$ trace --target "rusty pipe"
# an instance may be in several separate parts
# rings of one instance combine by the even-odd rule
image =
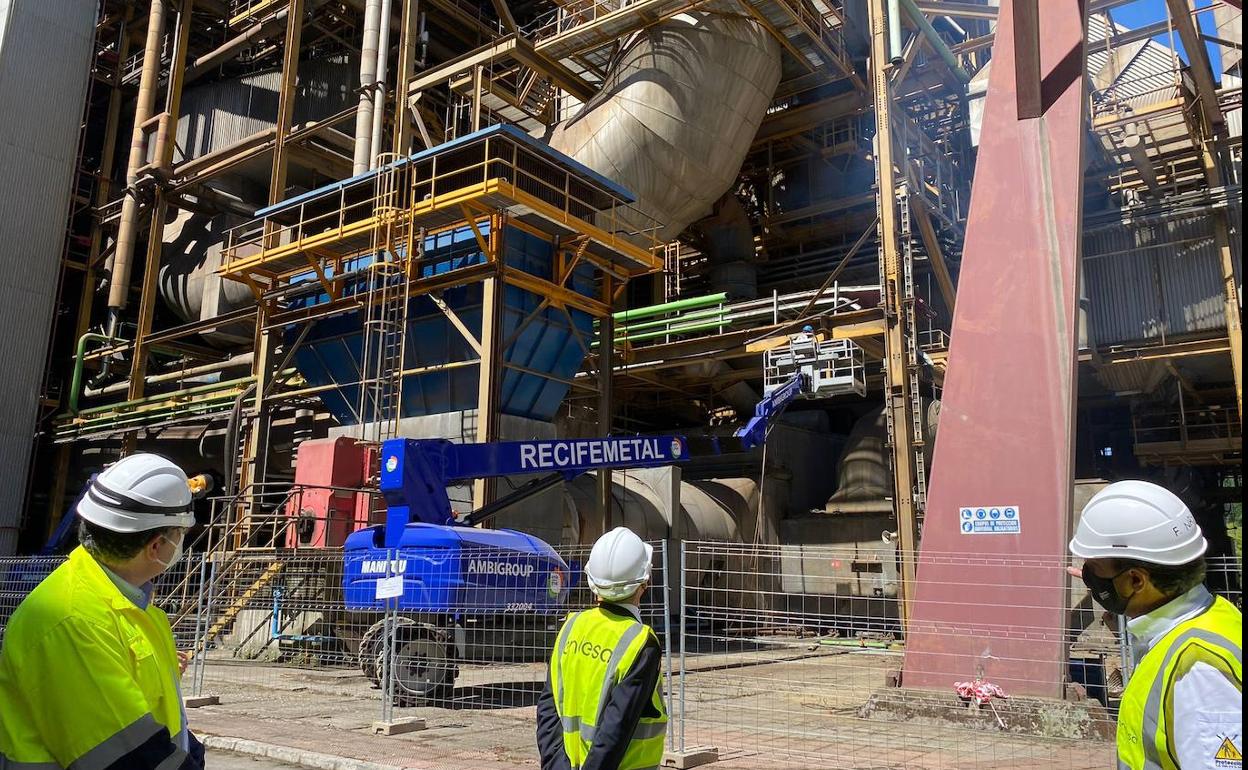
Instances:
[[[164,0],[151,0],[149,13],[144,56],[137,99],[127,170],[126,185],[109,289],[108,307],[109,313],[107,336],[115,337],[120,313],[128,303],[131,267],[138,227],[139,206],[136,187],[139,169],[146,163],[145,124],[149,121],[155,104],[156,90],[160,67],[161,49],[165,30],[166,14]]]

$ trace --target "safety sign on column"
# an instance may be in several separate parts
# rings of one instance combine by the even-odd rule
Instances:
[[[1021,511],[1018,505],[977,505],[960,507],[959,512],[959,525],[961,533],[965,535],[998,534],[1021,534]]]

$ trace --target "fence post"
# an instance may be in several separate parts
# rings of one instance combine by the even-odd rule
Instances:
[[[194,678],[194,689],[197,697],[202,696],[204,673],[207,651],[210,641],[207,637],[211,627],[211,620],[216,591],[218,564],[215,559],[209,559],[211,551],[205,554],[205,560],[210,560],[207,594],[203,619],[203,628],[201,636],[197,640],[198,652],[195,656],[194,661],[196,668]]]
[[[199,570],[199,582],[197,596],[195,630],[191,647],[194,658],[194,667],[191,673],[191,695],[197,697],[201,695],[201,682],[198,677],[198,672],[202,664],[203,652],[197,651],[204,628],[204,615],[207,585],[207,553],[202,553],[200,557]]]
[[[687,542],[682,539],[681,544],[680,569],[680,620],[679,624],[680,642],[679,729],[678,751],[682,752],[686,751],[685,731],[686,713],[686,702],[685,681],[687,677],[686,656],[687,596],[686,590],[687,576]]]
[[[388,585],[386,592],[378,591],[378,598],[384,598],[383,641],[380,680],[382,698],[381,719],[372,726],[374,734],[397,735],[425,729],[426,725],[424,718],[413,718],[395,719],[394,708],[396,689],[395,668],[399,609],[402,598],[402,587],[397,595],[392,595]],[[387,548],[384,574],[387,582],[396,577],[402,582],[405,571],[400,570],[400,550]]]
[[[664,538],[661,542],[661,554],[663,573],[663,619],[665,632],[664,637],[664,654],[667,677],[666,699],[669,718],[667,733],[668,749],[673,748],[675,735],[671,720],[673,716],[673,669],[671,636],[672,632],[672,614],[670,610],[670,578],[668,551],[668,540]]]
[[[396,641],[395,636],[394,607],[397,603],[396,599],[386,598],[385,603],[383,653],[382,672],[382,691],[383,695],[382,710],[382,722],[389,723],[393,721],[393,711],[395,691],[394,680],[394,650]],[[385,572],[387,580],[393,576],[396,563],[396,551],[390,549],[387,553],[387,566]]]

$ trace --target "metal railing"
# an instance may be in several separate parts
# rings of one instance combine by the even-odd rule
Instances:
[[[310,271],[304,253],[323,262],[327,249],[339,261],[374,251],[373,231],[383,225],[393,228],[391,236],[396,244],[404,241],[408,228],[424,226],[426,218],[437,217],[438,225],[430,225],[427,235],[464,224],[469,218],[459,206],[499,184],[509,186],[494,193],[505,197],[512,191],[537,200],[545,209],[543,213],[578,232],[588,233],[593,227],[606,232],[606,239],[619,246],[652,251],[658,249],[658,222],[618,196],[506,134],[492,134],[456,147],[453,156],[440,153],[393,162],[372,174],[335,186],[228,231],[221,272],[229,276],[245,265],[260,267],[275,262],[278,274],[305,274]]]

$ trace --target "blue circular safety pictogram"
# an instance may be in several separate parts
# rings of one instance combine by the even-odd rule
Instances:
[[[1005,518],[1010,519],[1015,518],[1017,514],[1016,509],[1012,508],[1005,508],[1004,514]]]
[[[981,508],[976,511],[976,517],[981,520],[987,518],[987,513],[986,509]]]

